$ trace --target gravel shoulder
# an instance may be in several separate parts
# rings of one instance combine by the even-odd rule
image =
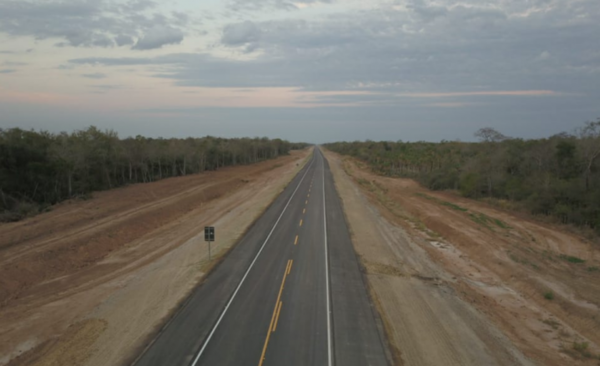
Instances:
[[[596,269],[600,262],[600,253],[594,244],[554,227],[542,224],[447,193],[429,192],[410,180],[377,176],[356,160],[326,151],[325,155],[329,161],[351,231],[354,247],[362,262],[372,295],[385,323],[388,338],[395,352],[396,364],[417,365],[599,365],[600,346],[600,274]],[[578,258],[585,262],[575,263],[568,258]]]

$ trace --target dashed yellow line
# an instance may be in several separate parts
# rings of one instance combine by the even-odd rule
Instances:
[[[301,218],[299,225],[300,226],[302,226],[303,222],[303,221]]]
[[[306,210],[306,209],[304,207],[303,212],[304,215]]]
[[[299,237],[300,236],[296,235],[294,243],[294,245],[296,245],[298,241]]]
[[[294,260],[289,259],[287,263],[286,269],[283,276],[282,281],[276,302],[272,317],[264,344],[263,349],[260,360],[258,365],[262,366],[264,361],[267,348],[270,338],[271,333],[275,331],[275,328],[278,320],[282,305],[281,298],[282,293],[287,275],[290,273],[293,261]]]
[[[308,200],[306,200],[305,203],[306,206],[308,204]]]

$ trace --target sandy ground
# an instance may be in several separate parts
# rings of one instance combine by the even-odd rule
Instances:
[[[423,189],[411,180],[383,177],[372,173],[361,163],[349,158],[326,152],[351,230],[354,246],[362,261],[371,290],[386,326],[386,330],[399,365],[600,365],[600,247],[581,238],[544,224],[448,193],[433,192]],[[586,262],[578,263],[568,256],[576,257]]]
[[[226,168],[219,171],[135,185],[95,194],[93,199],[61,204],[52,211],[21,222],[0,225],[0,365],[82,365],[97,366],[127,364],[148,341],[216,260],[227,251],[291,180],[310,152],[306,150],[294,152],[289,156],[249,166]],[[202,230],[207,225],[215,226],[217,241],[212,244],[213,260],[210,264]]]

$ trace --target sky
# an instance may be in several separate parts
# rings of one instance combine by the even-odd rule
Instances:
[[[511,137],[539,138],[574,129],[600,117],[600,0],[367,0],[160,0],[0,0],[0,128],[40,129],[55,132],[83,129],[91,125],[117,131],[120,136],[179,137],[211,135],[224,137],[263,136],[318,143],[337,141],[371,140],[406,141],[474,140],[474,131],[489,126]]]

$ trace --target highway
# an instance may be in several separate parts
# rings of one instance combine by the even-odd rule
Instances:
[[[387,345],[375,311],[371,304],[352,244],[340,201],[326,159],[316,147],[313,157],[269,207],[219,265],[193,292],[184,304],[135,362],[136,366],[265,365],[335,365],[346,366],[389,365]]]

